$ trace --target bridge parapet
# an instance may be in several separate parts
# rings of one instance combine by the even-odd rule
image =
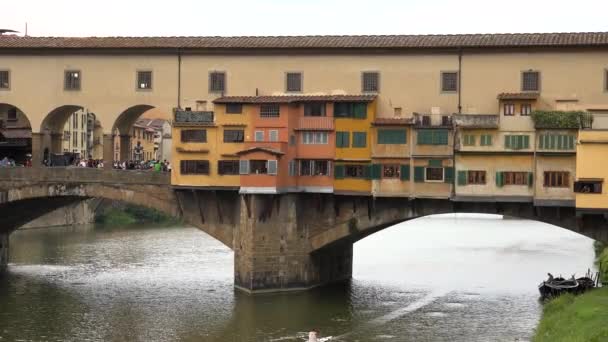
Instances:
[[[12,182],[12,186],[16,185],[15,183],[25,182],[74,183],[96,183],[117,184],[170,186],[170,174],[151,171],[122,170],[69,167],[26,168],[20,167],[13,168],[0,168],[0,184],[6,185]]]

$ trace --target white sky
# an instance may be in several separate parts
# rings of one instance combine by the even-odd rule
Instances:
[[[100,1],[84,0],[0,0],[0,28],[9,28],[24,32],[25,22],[29,24],[29,34],[37,36],[104,36],[247,35],[361,34],[410,34],[457,33],[536,32],[593,31],[608,31],[608,0],[504,0],[500,1],[442,0],[415,1],[411,0],[216,0],[104,0]]]

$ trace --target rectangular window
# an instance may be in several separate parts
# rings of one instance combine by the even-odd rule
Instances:
[[[365,148],[367,144],[366,143],[366,139],[367,135],[366,132],[353,132],[353,142],[352,147],[355,148]]]
[[[64,88],[66,90],[80,90],[81,88],[81,75],[80,71],[72,70],[67,70],[69,71],[65,71]]]
[[[417,131],[417,144],[422,145],[448,145],[448,129],[424,129]]]
[[[215,71],[209,73],[209,92],[214,93],[220,92],[221,93],[225,92],[225,72],[221,72]]]
[[[362,103],[358,102],[354,103],[344,102],[339,102],[334,104],[334,117],[339,118],[345,118],[366,119],[367,117],[367,103]]]
[[[474,184],[481,185],[486,184],[486,171],[468,171],[467,174],[467,183],[470,184]]]
[[[181,130],[181,142],[187,142],[206,143],[207,141],[207,134],[206,130],[202,129],[193,129],[191,130]]]
[[[325,160],[300,160],[300,176],[329,176],[329,161]]]
[[[544,171],[544,181],[543,183],[544,187],[569,187],[569,172],[557,171]]]
[[[305,103],[304,106],[304,116],[313,116],[317,117],[326,116],[326,104],[321,102],[316,102],[314,103]]]
[[[78,116],[75,112],[73,115],[72,113],[73,125],[73,129],[77,129],[78,127]]]
[[[338,131],[337,133],[336,131],[336,147],[341,148],[345,148],[350,147],[350,132],[342,132]]]
[[[456,72],[442,72],[441,75],[441,91],[444,92],[457,92],[458,90],[458,73]]]
[[[491,146],[492,144],[492,135],[481,135],[480,140],[480,145],[483,146]]]
[[[305,144],[327,144],[328,142],[328,132],[303,132],[302,135],[302,143]]]
[[[223,141],[229,143],[240,143],[244,142],[244,130],[224,130],[223,137]]]
[[[378,92],[379,90],[379,73],[377,72],[363,72],[362,75],[362,92]]]
[[[542,134],[544,135],[540,135],[538,141],[539,149],[558,150],[571,150],[575,148],[575,135],[547,134]]]
[[[303,176],[311,176],[312,174],[313,165],[313,161],[311,160],[301,160],[300,163],[300,175]]]
[[[254,140],[257,142],[263,142],[264,140],[264,131],[255,131],[254,136]]]
[[[344,165],[345,170],[344,168],[345,177],[350,178],[365,178],[364,166],[362,165]]]
[[[147,90],[152,89],[152,71],[138,71],[137,74],[137,88],[140,90]]]
[[[218,174],[221,175],[238,175],[239,173],[239,160],[219,160],[218,163]]]
[[[463,144],[466,146],[474,146],[475,144],[475,135],[470,135],[466,134],[468,135],[464,135],[464,140]]]
[[[423,115],[425,116],[422,116],[422,123],[421,121],[422,126],[431,126],[431,117],[427,115]]]
[[[302,75],[301,73],[293,72],[290,72],[286,73],[286,92],[301,92],[302,90]]]
[[[290,160],[288,164],[288,175],[291,176],[295,176],[297,175],[296,166],[296,161],[294,160]]]
[[[0,70],[0,89],[5,90],[11,89],[10,88],[10,72],[7,70]]]
[[[180,160],[180,174],[200,174],[209,175],[209,161],[205,160]]]
[[[608,91],[608,69],[604,71],[604,90],[607,91]]]
[[[249,160],[240,160],[239,163],[239,174],[244,175],[249,174],[250,170],[250,164]]]
[[[378,129],[377,144],[407,144],[406,130],[384,129]]]
[[[64,131],[64,141],[69,141],[71,135],[70,131]]]
[[[535,92],[539,91],[540,87],[540,72],[536,71],[527,71],[522,73],[522,91],[531,91]]]
[[[289,146],[295,146],[296,144],[296,136],[292,134],[291,136],[290,134],[289,141]]]
[[[506,116],[513,116],[515,113],[515,105],[512,103],[505,103],[503,106],[503,114]]]
[[[520,111],[520,115],[523,116],[527,116],[531,115],[532,109],[532,105],[530,104],[521,104]]]
[[[576,181],[574,184],[574,192],[579,193],[587,193],[602,194],[603,180],[579,180],[581,181]]]
[[[438,182],[443,182],[444,180],[444,168],[440,167],[426,167],[425,170],[425,181],[429,181],[433,182],[437,181]]]
[[[75,134],[71,137],[73,138],[72,141],[72,147],[74,147],[78,145],[78,136],[75,131]]]
[[[505,135],[505,148],[510,149],[518,150],[523,149],[528,149],[529,147],[529,136],[527,135]]]
[[[279,139],[279,131],[277,130],[269,130],[269,141],[272,142],[277,142]]]
[[[401,166],[396,164],[388,164],[386,165],[382,165],[382,178],[400,178],[400,170]]]
[[[230,104],[226,104],[226,114],[241,114],[242,112],[242,104],[238,103],[228,103]]]
[[[277,160],[268,160],[267,162],[268,174],[272,175],[276,175],[277,173],[278,164]]]
[[[268,172],[268,164],[266,160],[251,160],[249,161],[250,173],[253,174],[267,174]]]
[[[267,118],[275,118],[280,116],[280,108],[279,104],[262,104],[260,107],[260,117]]]
[[[504,185],[528,185],[528,172],[503,172],[503,179]]]

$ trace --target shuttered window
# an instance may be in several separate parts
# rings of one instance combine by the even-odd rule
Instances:
[[[279,131],[277,130],[269,130],[269,141],[272,142],[277,142],[279,138]]]
[[[480,138],[480,145],[483,146],[491,146],[492,144],[492,135],[481,135]]]
[[[362,75],[362,92],[378,92],[379,90],[379,77],[380,77],[378,72],[363,72]]]
[[[505,135],[505,148],[514,150],[527,149],[529,148],[529,136],[527,135]]]
[[[571,135],[544,134],[539,136],[538,146],[540,149],[557,150],[571,150],[575,148],[575,136]]]
[[[352,147],[355,148],[365,148],[367,145],[366,141],[367,139],[367,133],[365,132],[353,132],[353,142]]]
[[[244,142],[244,130],[224,130],[223,135],[223,140],[224,142],[233,143],[239,143]]]
[[[475,185],[482,185],[486,184],[486,171],[481,171],[475,170],[473,171],[458,171],[457,180],[457,185],[466,185],[470,184]]]
[[[0,89],[4,89],[5,90],[10,89],[10,72],[7,70],[0,70]]]
[[[221,72],[215,71],[209,73],[209,92],[225,92],[225,83],[226,85],[225,78],[225,72]]]
[[[209,161],[205,160],[180,160],[180,174],[201,174],[208,175],[210,171],[209,168]]]
[[[334,116],[337,118],[349,118],[362,119],[366,119],[367,115],[367,103],[361,103],[359,102],[355,103],[343,102],[339,102],[334,104]]]
[[[302,90],[302,74],[298,72],[287,72],[286,75],[286,92],[301,92]]]
[[[443,181],[444,179],[444,169],[440,167],[427,167],[425,170],[425,181]]]
[[[540,87],[540,72],[536,71],[527,71],[522,73],[522,91],[539,91]]]
[[[458,88],[458,73],[456,72],[442,72],[441,75],[441,88],[442,92],[457,92]]]
[[[474,146],[475,144],[475,137],[474,135],[470,135],[466,134],[468,135],[464,135],[464,142],[463,142],[465,146]]]
[[[409,181],[410,179],[410,165],[400,165],[400,179],[403,181]]]
[[[442,129],[425,129],[423,130],[418,130],[417,135],[417,144],[422,145],[448,145],[448,130]]]
[[[496,184],[499,188],[505,185],[524,185],[533,186],[533,173],[529,172],[496,172]]]
[[[202,130],[198,129],[200,130],[181,130],[181,142],[189,142],[206,143],[207,141],[207,131],[203,129]]]
[[[406,130],[400,130],[378,129],[377,144],[406,144]]]
[[[506,116],[511,116],[515,115],[515,105],[512,103],[505,103],[503,106],[503,114]]]
[[[346,148],[350,146],[349,135],[350,137],[350,132],[342,132],[338,131],[337,133],[336,131],[336,147],[342,148]]]

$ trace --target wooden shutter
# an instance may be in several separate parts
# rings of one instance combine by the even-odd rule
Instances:
[[[334,173],[335,179],[343,179],[345,175],[345,166],[343,165],[335,165],[335,168]]]
[[[370,180],[372,177],[372,165],[364,165],[363,168],[363,176],[366,180]]]
[[[498,187],[502,187],[504,184],[504,177],[503,172],[496,172],[496,186]]]
[[[452,167],[445,167],[444,170],[444,182],[447,183],[452,183],[454,178],[454,168]]]
[[[511,136],[507,135],[504,136],[505,140],[505,148],[506,148],[510,149],[511,147]]]
[[[355,103],[354,106],[354,112],[353,114],[354,118],[361,119],[366,119],[367,115],[367,104],[365,103]]]
[[[417,182],[424,182],[425,178],[425,174],[424,176],[425,171],[425,167],[421,166],[417,166],[415,167],[414,168],[414,181]]]
[[[458,171],[457,176],[457,181],[458,185],[467,185],[468,179],[468,172],[466,171]]]
[[[530,148],[529,147],[529,135],[526,135],[522,136],[522,143],[521,148],[526,149]]]
[[[438,159],[430,159],[428,163],[428,166],[431,167],[442,167],[442,160]]]
[[[239,174],[244,175],[249,174],[249,160],[240,160],[239,163]]]
[[[533,185],[534,178],[534,174],[531,172],[528,173],[527,185],[530,187],[534,186]]]
[[[381,178],[382,166],[381,164],[372,164],[371,167],[371,179],[375,179],[376,180]]]
[[[400,165],[400,179],[404,181],[409,181],[410,179],[410,165]]]

